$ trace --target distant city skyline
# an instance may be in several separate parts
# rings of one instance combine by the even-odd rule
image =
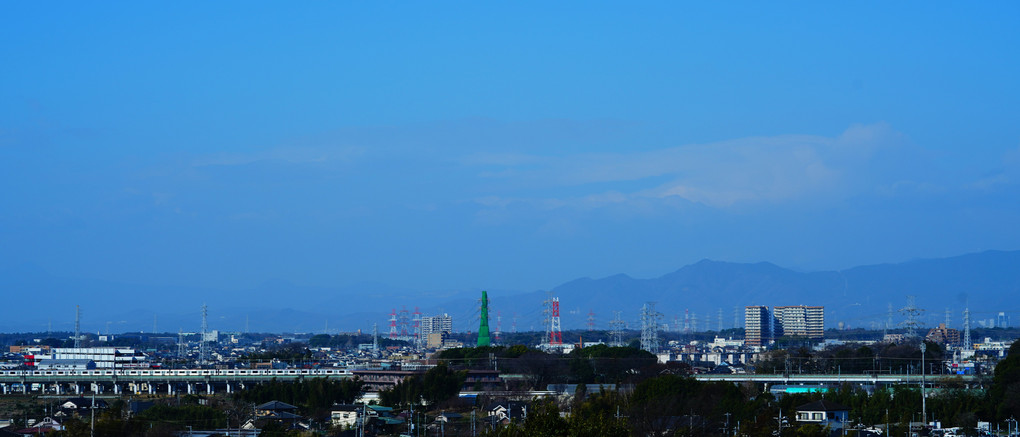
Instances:
[[[10,67],[0,70],[0,280],[4,293],[59,297],[52,320],[69,320],[66,307],[88,301],[62,286],[124,296],[123,318],[164,306],[175,292],[243,303],[249,289],[319,290],[340,307],[358,293],[438,301],[461,292],[534,292],[581,278],[602,278],[621,273],[651,279],[704,259],[741,263],[769,262],[799,271],[839,270],[859,266],[1020,248],[1020,57],[1020,4],[1014,2],[897,4],[869,3],[586,4],[280,4],[226,1],[213,4],[9,4],[0,31],[0,58]],[[387,308],[364,308],[363,314],[386,314]]]

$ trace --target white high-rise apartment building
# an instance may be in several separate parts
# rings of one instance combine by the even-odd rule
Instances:
[[[434,333],[452,333],[452,317],[447,314],[443,314],[442,316],[437,316],[421,317],[421,334],[422,338],[428,338],[428,335]]]

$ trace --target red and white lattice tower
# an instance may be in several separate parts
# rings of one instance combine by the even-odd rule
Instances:
[[[558,297],[553,297],[551,302],[550,333],[549,345],[563,345],[559,309],[559,301]]]
[[[416,305],[415,310],[412,314],[412,323],[414,339],[415,344],[421,344],[421,320],[422,314]]]
[[[690,316],[689,309],[685,309],[684,321],[683,328],[683,332],[688,335],[691,331],[691,321]]]
[[[400,339],[405,340],[409,338],[409,334],[408,330],[410,321],[409,311],[403,305],[399,315]]]
[[[681,320],[678,316],[674,316],[673,325],[673,331],[676,332],[681,332],[682,330]]]
[[[501,312],[497,311],[496,322],[496,328],[494,334],[494,338],[497,342],[501,340]]]
[[[595,325],[595,313],[590,309],[588,314],[587,317],[587,329],[589,332],[594,331]]]
[[[390,314],[389,325],[390,327],[389,338],[394,340],[398,337],[397,324],[397,315],[395,307]]]

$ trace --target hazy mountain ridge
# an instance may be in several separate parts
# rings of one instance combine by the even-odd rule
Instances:
[[[518,330],[544,329],[543,301],[552,295],[559,298],[563,329],[586,327],[589,310],[594,312],[595,329],[606,329],[616,310],[632,329],[639,327],[639,311],[644,302],[655,302],[665,324],[681,320],[688,309],[700,328],[718,328],[721,308],[723,329],[742,324],[744,305],[825,305],[828,326],[843,322],[853,327],[884,326],[889,304],[896,310],[905,306],[907,294],[916,296],[917,306],[928,310],[924,320],[929,326],[943,321],[945,308],[952,310],[951,324],[961,324],[963,307],[969,303],[974,319],[988,318],[1004,310],[1020,323],[1020,307],[1015,302],[1020,293],[1020,251],[988,251],[953,257],[864,266],[839,271],[799,272],[768,263],[737,263],[702,260],[656,278],[642,279],[620,274],[598,279],[581,278],[558,285],[550,291],[516,292],[501,290],[490,294],[490,325],[510,332],[516,316]],[[268,281],[250,289],[238,291],[190,287],[132,285],[91,279],[60,278],[30,269],[21,274],[8,270],[0,279],[9,315],[0,324],[0,331],[68,330],[73,327],[74,305],[82,305],[84,331],[105,330],[108,320],[112,331],[152,330],[154,315],[160,332],[193,331],[199,329],[201,304],[209,305],[209,329],[308,332],[371,330],[375,323],[383,336],[389,333],[389,312],[405,308],[412,313],[417,306],[425,315],[450,313],[457,331],[477,330],[479,290],[440,290],[427,292],[393,287],[380,283],[365,283],[342,287],[304,286],[281,280]],[[894,323],[902,319],[894,313]]]

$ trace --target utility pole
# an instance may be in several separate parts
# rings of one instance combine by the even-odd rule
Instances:
[[[95,391],[93,391],[92,396],[92,401],[90,411],[91,409],[90,432],[90,437],[95,437],[94,429],[95,431]]]
[[[926,386],[925,375],[926,371],[924,361],[926,349],[926,344],[923,339],[920,345],[922,367],[921,371],[922,380],[921,378],[922,398],[922,424],[927,424],[926,407]]]

